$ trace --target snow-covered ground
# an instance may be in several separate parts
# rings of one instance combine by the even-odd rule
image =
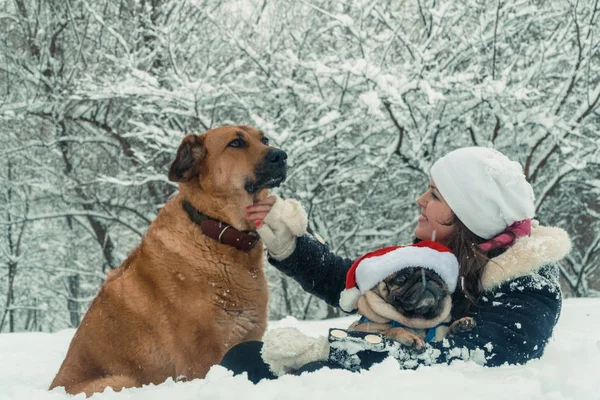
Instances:
[[[394,361],[390,359],[368,371],[358,374],[337,370],[323,370],[300,376],[285,376],[275,381],[264,381],[254,386],[244,375],[234,377],[222,367],[213,367],[205,379],[188,382],[167,382],[160,385],[126,390],[119,393],[109,391],[94,395],[94,399],[178,400],[193,399],[304,399],[449,399],[512,399],[516,400],[531,399],[557,400],[561,399],[600,400],[600,308],[600,299],[571,299],[566,301],[554,337],[541,360],[535,360],[524,366],[507,366],[496,368],[485,368],[470,362],[455,361],[452,365],[423,367],[415,371],[400,371]],[[74,330],[66,330],[54,334],[32,333],[0,334],[0,400],[85,399],[83,395],[69,396],[61,389],[46,391],[63,358]],[[315,336],[325,334],[329,327],[346,327],[354,318],[344,318],[335,320],[301,322],[289,318],[270,324],[271,328],[279,326],[295,326],[304,332]]]

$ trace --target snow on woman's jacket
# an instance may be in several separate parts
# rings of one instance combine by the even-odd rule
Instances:
[[[343,344],[345,340],[357,340],[350,336],[346,339],[330,338],[331,345],[330,360],[351,369],[367,368],[391,354],[397,358],[402,368],[413,368],[421,364],[446,363],[454,359],[470,359],[487,366],[496,366],[504,364],[521,364],[541,356],[550,338],[560,313],[562,300],[558,281],[559,273],[555,263],[563,258],[570,249],[570,241],[565,231],[559,228],[538,226],[532,229],[530,236],[520,238],[505,252],[491,260],[485,267],[482,277],[483,293],[469,313],[476,321],[475,330],[455,334],[440,342],[431,342],[427,344],[424,352],[416,354],[389,340],[384,341],[389,345],[377,349],[366,347],[357,354],[357,346]],[[308,235],[298,237],[295,251],[283,261],[268,260],[277,268],[300,283],[304,290],[315,295],[336,308],[339,304],[339,297],[345,286],[346,273],[352,264],[352,260],[339,257],[330,252],[327,247]],[[361,335],[353,332],[351,336]]]

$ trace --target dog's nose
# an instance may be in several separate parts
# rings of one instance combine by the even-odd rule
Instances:
[[[443,292],[433,285],[429,284],[425,285],[419,281],[404,293],[392,293],[391,298],[392,305],[398,306],[407,311],[412,311],[429,306],[435,306],[443,296]]]
[[[285,151],[278,149],[273,149],[268,152],[266,156],[266,160],[270,163],[277,164],[284,163],[287,159],[287,154]]]

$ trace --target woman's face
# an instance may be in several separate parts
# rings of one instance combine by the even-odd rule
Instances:
[[[430,186],[428,190],[417,199],[417,203],[421,208],[421,213],[418,219],[418,223],[414,231],[415,236],[419,239],[424,240],[433,240],[442,244],[446,244],[447,239],[455,231],[455,224],[447,225],[453,218],[453,212],[443,198],[435,186],[435,182],[430,179]]]

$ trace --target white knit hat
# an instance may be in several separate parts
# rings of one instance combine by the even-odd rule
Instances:
[[[454,292],[457,282],[459,266],[456,258],[448,248],[436,242],[425,240],[416,244],[404,247],[398,246],[383,248],[366,254],[355,261],[347,273],[346,288],[341,294],[339,303],[341,309],[347,312],[351,312],[356,309],[359,298],[366,292],[374,287],[381,281],[392,274],[408,267],[417,267],[431,269],[441,276],[447,285],[450,292]]]
[[[431,168],[431,176],[437,188],[451,209],[470,231],[485,239],[490,239],[503,231],[515,222],[533,218],[535,213],[534,194],[531,186],[526,180],[520,164],[511,160],[501,153],[491,148],[477,147],[467,147],[454,150],[438,160]]]

